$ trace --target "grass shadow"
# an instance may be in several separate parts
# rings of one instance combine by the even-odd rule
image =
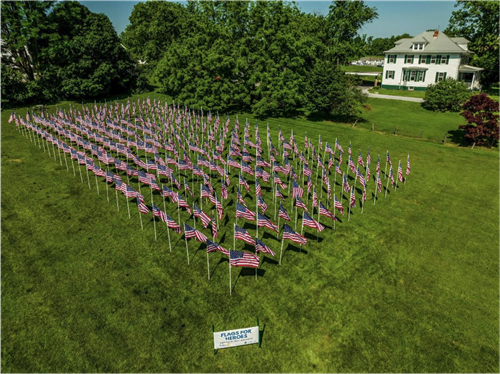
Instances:
[[[240,276],[243,277],[248,277],[250,276],[255,277],[256,271],[257,270],[257,277],[263,277],[266,271],[265,269],[255,269],[253,268],[243,267],[241,271],[240,272]]]
[[[269,263],[273,265],[279,265],[279,262],[276,260],[272,258],[265,256],[264,256],[262,260],[262,265],[264,262]]]
[[[268,232],[264,232],[263,237],[263,239],[271,239],[277,241],[279,244],[280,240],[280,239],[275,236],[277,235],[274,235]]]

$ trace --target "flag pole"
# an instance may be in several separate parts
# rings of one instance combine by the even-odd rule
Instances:
[[[235,228],[236,224],[234,224],[233,229],[233,248],[235,248]]]
[[[209,257],[208,250],[206,251],[207,261],[207,268],[208,276],[208,280],[210,280],[210,272]]]
[[[186,234],[185,232],[185,243],[186,247],[187,259],[188,265],[190,264],[189,259],[189,255],[188,246]]]
[[[229,250],[229,257],[228,261],[229,265],[229,284],[230,292],[230,296],[232,295],[231,278],[231,270],[230,257],[231,247]]]
[[[139,206],[138,208],[138,212],[140,220],[141,225],[141,229],[144,230],[143,225],[142,217],[141,213],[139,209]],[[138,200],[137,196],[136,199],[137,200]]]
[[[354,187],[351,189],[350,190],[350,194],[348,202],[348,223],[350,220],[351,204],[351,200],[352,194]]]
[[[379,173],[377,173],[377,176],[375,182],[374,201],[373,204],[374,205],[376,204],[376,200],[378,187],[378,183]]]
[[[387,178],[387,182],[386,189],[384,197],[385,199],[387,196],[388,187],[390,178]]]
[[[282,240],[280,254],[279,266],[280,265],[282,264],[282,254],[284,241],[284,237]]]
[[[320,215],[319,206],[321,205],[318,205],[318,224],[320,224]],[[319,228],[318,226],[317,233],[317,242],[319,242]],[[321,204],[321,202],[318,203]]]
[[[387,162],[388,164],[387,160],[387,156],[388,150],[386,152],[386,160],[384,174],[384,178],[387,178]]]

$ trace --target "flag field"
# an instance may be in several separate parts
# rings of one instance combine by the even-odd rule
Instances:
[[[276,147],[279,125],[287,141],[292,130],[301,148],[306,134],[317,147],[319,137],[333,147],[337,137],[345,151],[342,171],[346,170],[348,144],[352,141],[353,159],[370,148],[372,163],[366,205],[361,213],[359,192],[348,223],[346,194],[343,215],[336,211],[336,228],[329,217],[320,217],[325,230],[305,229],[306,247],[285,240],[281,267],[278,263],[281,244],[274,231],[260,226],[259,237],[277,256],[261,253],[260,269],[244,268],[232,268],[232,297],[228,289],[228,258],[218,251],[209,254],[210,276],[207,280],[206,245],[169,230],[173,248],[170,253],[165,225],[158,218],[154,229],[151,213],[142,215],[142,224],[134,201],[130,202],[130,219],[125,198],[121,193],[116,204],[114,185],[110,185],[108,204],[104,178],[98,178],[99,195],[93,175],[89,187],[84,166],[76,166],[84,173],[82,178],[50,153],[8,123],[10,111],[1,112],[2,311],[2,371],[13,372],[490,372],[498,370],[499,311],[499,172],[498,149],[468,149],[419,137],[397,136],[364,128],[295,119],[258,120],[261,136],[265,139],[267,121]],[[262,348],[255,345],[213,353],[212,324],[217,331],[253,326],[258,316],[262,333]],[[222,200],[225,215],[219,222],[216,243],[227,249],[253,252],[253,247],[238,239],[233,248],[233,232],[238,174],[232,172],[228,200]],[[386,150],[390,150],[396,178],[398,159],[405,170],[407,153],[411,158],[411,175],[384,199],[386,180],[383,175]],[[181,225],[195,226],[185,209],[177,213],[177,204],[168,199],[165,212]],[[269,219],[275,223],[272,184],[259,180]],[[254,178],[242,173],[251,190],[239,187],[248,208],[255,212]],[[380,154],[383,188],[373,206],[375,164]],[[218,214],[214,204],[205,198],[200,208],[211,218]],[[300,226],[294,227],[295,212],[288,198],[283,205],[293,220],[286,223],[300,234]],[[255,237],[256,223],[239,217],[237,223]],[[212,232],[197,218],[195,227],[212,241]],[[142,185],[146,206],[151,204],[150,189]],[[334,193],[339,197],[343,181],[339,175]],[[162,197],[155,192],[154,203],[164,210]],[[137,176],[130,176],[132,188],[138,187]],[[246,116],[238,115],[242,134]],[[289,160],[302,181],[302,170]],[[253,136],[255,118],[248,116]],[[404,128],[405,112],[401,111],[399,120]],[[312,199],[301,198],[311,209]],[[26,108],[15,111],[24,118]],[[232,114],[230,129],[237,118]],[[432,126],[427,117],[423,126]],[[190,261],[186,262],[186,242]],[[194,184],[194,195],[201,189]],[[226,114],[220,113],[222,126]]]

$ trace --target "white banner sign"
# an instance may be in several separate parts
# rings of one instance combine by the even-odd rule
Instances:
[[[259,342],[259,326],[254,326],[256,327],[252,327],[241,329],[218,332],[213,332],[214,338],[214,349],[220,349],[239,346],[244,345],[254,344]]]

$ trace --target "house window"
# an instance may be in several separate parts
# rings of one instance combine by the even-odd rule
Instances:
[[[416,71],[410,71],[410,81],[415,81],[416,73]]]
[[[412,64],[414,60],[414,55],[407,55],[405,61],[408,64]]]
[[[449,55],[445,56],[442,56],[441,60],[441,64],[448,64],[449,60],[450,55],[449,57]]]
[[[447,78],[446,77],[447,73],[445,72],[436,72],[436,75],[435,82],[438,82],[443,80]]]
[[[412,49],[415,50],[423,50],[424,48],[424,44],[420,43],[416,43],[418,44],[413,44]]]
[[[395,75],[395,71],[386,71],[386,79],[394,79]]]
[[[388,63],[396,63],[397,55],[388,55]]]
[[[433,55],[432,54],[430,62],[431,64],[435,64],[436,62],[436,60],[437,56]]]

